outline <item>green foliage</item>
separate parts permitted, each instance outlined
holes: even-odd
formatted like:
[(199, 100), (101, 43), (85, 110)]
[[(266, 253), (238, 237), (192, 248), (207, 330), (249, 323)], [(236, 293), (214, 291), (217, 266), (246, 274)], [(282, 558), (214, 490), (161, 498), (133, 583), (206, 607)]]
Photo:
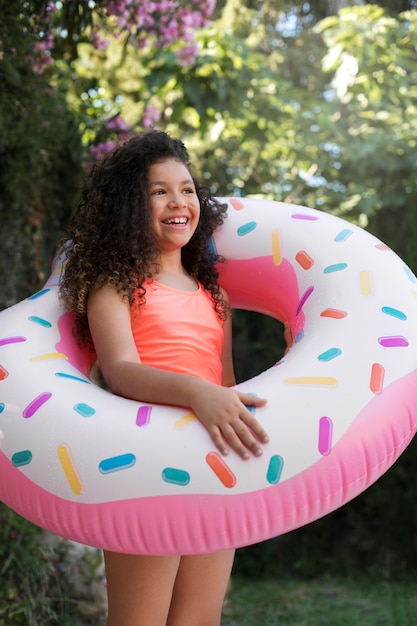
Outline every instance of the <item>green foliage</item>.
[(76, 181), (80, 171), (80, 138), (76, 121), (69, 111), (63, 94), (48, 83), (46, 76), (33, 74), (25, 59), (31, 48), (31, 41), (24, 34), (9, 3), (2, 2), (0, 7), (2, 12), (0, 75), (0, 193), (0, 283), (2, 287), (0, 294), (0, 308), (10, 305), (35, 291), (42, 285), (58, 241), (67, 222), (76, 196)]
[(59, 571), (59, 554), (52, 555), (45, 544), (40, 541), (40, 530), (22, 518), (16, 515), (4, 505), (0, 505), (0, 626), (45, 626), (55, 624), (71, 626), (70, 615), (76, 615), (75, 604), (71, 599), (74, 593), (65, 583)]

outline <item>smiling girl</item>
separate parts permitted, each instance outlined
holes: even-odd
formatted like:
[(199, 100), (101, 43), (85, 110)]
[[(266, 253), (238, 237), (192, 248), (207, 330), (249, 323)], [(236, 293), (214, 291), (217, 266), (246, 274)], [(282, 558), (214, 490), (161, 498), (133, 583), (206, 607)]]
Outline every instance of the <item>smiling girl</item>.
[[(227, 295), (218, 285), (216, 271), (208, 242), (215, 229), (224, 222), (226, 208), (200, 187), (192, 174), (187, 151), (183, 143), (162, 132), (153, 130), (134, 137), (101, 162), (94, 165), (85, 185), (69, 234), (72, 244), (68, 249), (67, 265), (61, 284), (61, 295), (67, 309), (76, 313), (76, 330), (80, 343), (94, 347), (106, 383), (113, 393), (139, 401), (188, 407), (195, 413), (222, 454), (237, 454), (245, 459), (262, 454), (262, 444), (268, 441), (267, 435), (246, 406), (264, 406), (265, 401), (230, 388), (235, 384), (232, 355), (231, 311)], [(108, 626), (216, 626), (220, 624), (222, 605), (234, 558), (234, 550), (211, 554), (167, 556), (130, 555), (105, 552), (108, 595)]]

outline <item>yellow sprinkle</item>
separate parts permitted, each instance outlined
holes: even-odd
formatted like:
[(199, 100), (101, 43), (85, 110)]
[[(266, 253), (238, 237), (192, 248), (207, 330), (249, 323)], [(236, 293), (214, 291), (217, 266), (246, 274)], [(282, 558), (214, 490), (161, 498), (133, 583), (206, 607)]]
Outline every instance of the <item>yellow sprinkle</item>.
[(280, 233), (279, 229), (276, 228), (272, 230), (272, 247), (273, 261), (276, 266), (280, 264), (282, 259), (281, 258), (281, 240)]
[(175, 428), (180, 428), (185, 426), (190, 422), (198, 418), (196, 416), (193, 412), (189, 412), (181, 418), (176, 421), (174, 425)]
[(81, 495), (83, 488), (82, 484), (80, 480), (76, 469), (71, 458), (70, 452), (67, 446), (63, 444), (58, 446), (57, 451), (58, 457), (66, 477), (71, 488), (73, 492), (77, 495)]
[(67, 264), (65, 263), (62, 264), (56, 268), (54, 272), (52, 273), (55, 275), (60, 274), (65, 266)]
[(30, 360), (33, 362), (37, 362), (52, 359), (58, 358), (59, 359), (66, 359), (67, 357), (65, 354), (57, 352), (53, 352), (55, 353), (47, 353), (32, 357)]
[(360, 272), (360, 281), (361, 291), (362, 295), (367, 296), (371, 295), (373, 292), (372, 281), (372, 277), (369, 271), (364, 270)]
[(296, 385), (311, 385), (334, 386), (338, 386), (338, 380), (332, 377), (310, 376), (305, 376), (303, 377), (294, 377), (288, 378), (284, 380), (287, 384)]

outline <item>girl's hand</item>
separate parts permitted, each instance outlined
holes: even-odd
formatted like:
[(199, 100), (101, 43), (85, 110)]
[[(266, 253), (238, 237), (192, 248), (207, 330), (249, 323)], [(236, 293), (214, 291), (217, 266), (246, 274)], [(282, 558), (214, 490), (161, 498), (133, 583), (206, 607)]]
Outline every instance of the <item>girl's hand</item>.
[(242, 459), (249, 459), (251, 452), (255, 457), (263, 454), (261, 443), (266, 444), (269, 440), (267, 434), (247, 407), (249, 406), (260, 407), (266, 405), (266, 399), (261, 398), (226, 387), (219, 386), (206, 382), (197, 395), (191, 407), (208, 431), (215, 445), (223, 455), (228, 455), (230, 446)]

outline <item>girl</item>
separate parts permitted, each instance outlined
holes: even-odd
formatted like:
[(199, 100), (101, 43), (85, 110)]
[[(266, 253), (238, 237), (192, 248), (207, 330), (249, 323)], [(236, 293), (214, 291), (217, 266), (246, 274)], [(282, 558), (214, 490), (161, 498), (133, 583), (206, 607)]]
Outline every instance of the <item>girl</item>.
[[(76, 330), (80, 342), (94, 347), (105, 380), (112, 392), (138, 401), (183, 406), (193, 410), (222, 454), (236, 453), (245, 459), (262, 454), (262, 444), (268, 441), (267, 435), (248, 409), (248, 405), (262, 406), (266, 401), (229, 388), (235, 384), (231, 345), (231, 313), (227, 295), (218, 285), (216, 272), (208, 246), (208, 239), (225, 218), (226, 208), (198, 185), (191, 172), (188, 153), (183, 143), (162, 132), (153, 130), (134, 137), (93, 168), (86, 183), (69, 234), (72, 244), (61, 286), (61, 294), (68, 310), (76, 311)], [(108, 626), (218, 626), (235, 552), (231, 550), (213, 554), (186, 556), (152, 556), (105, 553), (108, 599)]]

